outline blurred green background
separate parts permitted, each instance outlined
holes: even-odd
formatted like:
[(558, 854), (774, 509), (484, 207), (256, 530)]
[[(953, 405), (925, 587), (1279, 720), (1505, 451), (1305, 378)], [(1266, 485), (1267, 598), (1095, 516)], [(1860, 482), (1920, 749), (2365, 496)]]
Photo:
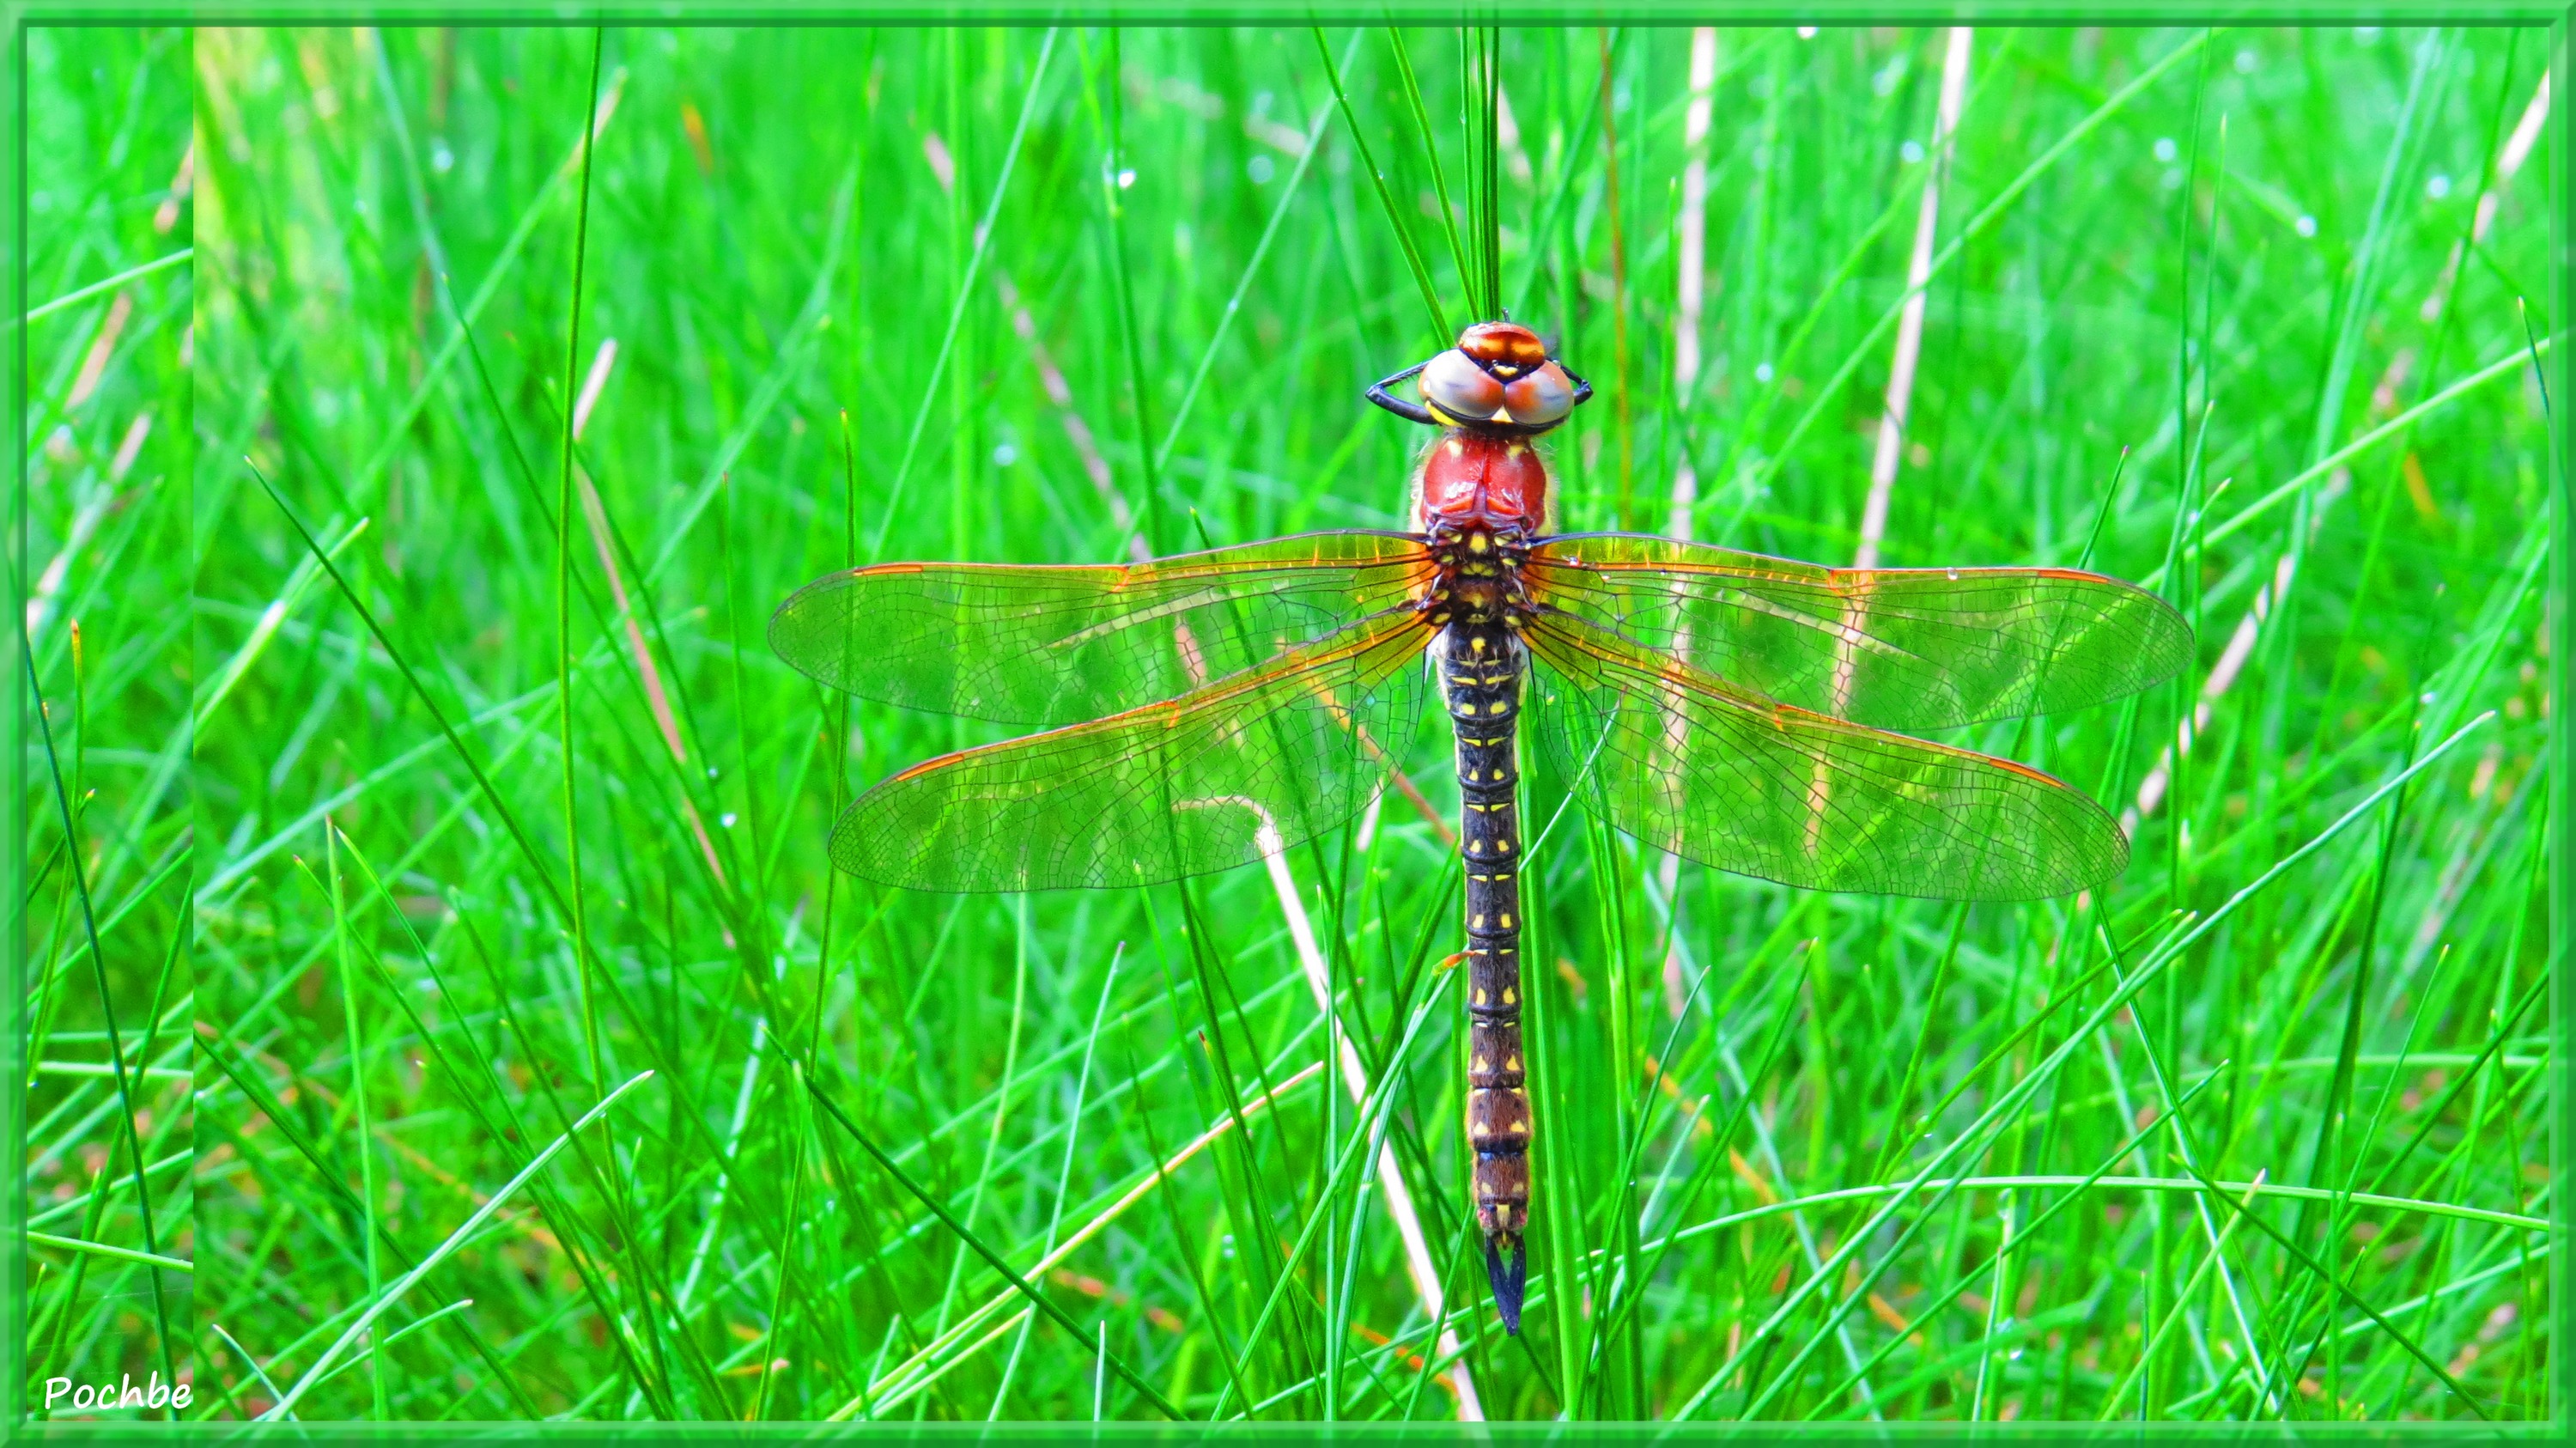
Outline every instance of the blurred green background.
[[(1361, 403), (1366, 383), (1443, 345), (1406, 247), (1456, 327), (1468, 146), (1455, 30), (39, 29), (28, 41), (25, 624), (46, 711), (25, 753), (26, 1376), (193, 1378), (192, 1417), (717, 1419), (1212, 1418), (2530, 1419), (2553, 1416), (2544, 895), (2551, 147), (2540, 30), (1979, 30), (1964, 53), (1955, 139), (1937, 136), (1947, 30), (1505, 30), (1499, 176), (1503, 301), (1601, 389), (1555, 443), (1563, 527), (1635, 527), (1838, 564), (1853, 561), (1918, 254), (1921, 341), (1879, 549), (1890, 565), (2079, 563), (2155, 586), (2198, 626), (2198, 666), (2131, 703), (1960, 738), (2051, 769), (2131, 820), (2134, 864), (2103, 896), (2012, 908), (1810, 895), (1666, 861), (1568, 810), (1532, 860), (1540, 1214), (1524, 1335), (1493, 1322), (1464, 1198), (1454, 882), (1434, 823), (1400, 796), (1284, 863), (1154, 890), (1013, 897), (909, 896), (830, 876), (829, 822), (866, 782), (991, 730), (826, 698), (767, 652), (764, 621), (793, 587), (855, 559), (1103, 560), (1399, 519), (1416, 430)], [(1357, 1110), (1328, 1054), (1338, 1028), (1386, 1114)], [(1291, 923), (1314, 933), (1338, 1024), (1310, 993)], [(1429, 739), (1410, 772), (1435, 815), (1455, 807)], [(1025, 1273), (1054, 1308), (1036, 1313), (982, 1253)]]

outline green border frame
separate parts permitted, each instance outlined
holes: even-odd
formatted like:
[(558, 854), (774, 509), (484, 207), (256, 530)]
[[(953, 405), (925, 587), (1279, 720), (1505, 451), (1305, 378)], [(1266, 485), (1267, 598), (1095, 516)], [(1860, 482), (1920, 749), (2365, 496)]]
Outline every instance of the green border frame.
[[(10, 211), (0, 234), (0, 317), (25, 317), (27, 34), (32, 27), (119, 24), (261, 25), (310, 23), (733, 24), (1220, 24), (1276, 19), (1292, 23), (1607, 22), (1636, 24), (2095, 23), (2119, 25), (2421, 23), (2548, 25), (2557, 124), (2547, 131), (2546, 172), (2554, 189), (2552, 309), (2564, 318), (2576, 293), (2576, 190), (2571, 186), (2569, 133), (2576, 114), (2567, 68), (2576, 7), (2570, 0), (2411, 0), (2329, 5), (2301, 0), (2103, 0), (2071, 5), (2058, 0), (1749, 0), (1521, 0), (1520, 4), (1364, 0), (930, 0), (580, 0), (548, 7), (517, 0), (196, 0), (135, 4), (106, 0), (0, 0), (0, 192)], [(1355, 1441), (1630, 1443), (1699, 1440), (1846, 1442), (1995, 1437), (2017, 1442), (2178, 1440), (2567, 1441), (2576, 1397), (2575, 1304), (2566, 1253), (2550, 1254), (2555, 1357), (2553, 1418), (2536, 1424), (2198, 1425), (1692, 1425), (1583, 1423), (1474, 1425), (884, 1425), (316, 1424), (281, 1427), (29, 1421), (25, 1403), (0, 1403), (0, 1440), (91, 1442), (291, 1434), (301, 1441), (785, 1442), (860, 1436), (874, 1442), (1006, 1444)], [(2559, 352), (2540, 363), (2557, 399), (2549, 603), (2550, 706), (2561, 725), (2549, 742), (2553, 1221), (2563, 1242), (2570, 1230), (2568, 1151), (2576, 1124), (2576, 1075), (2571, 1075), (2569, 945), (2576, 918), (2576, 878), (2568, 848), (2576, 785), (2564, 722), (2576, 704), (2576, 619), (2569, 614), (2576, 583), (2569, 556), (2575, 425), (2565, 410), (2576, 368)], [(17, 813), (0, 839), (0, 876), (10, 887), (0, 968), (12, 988), (0, 1000), (0, 1116), (6, 1127), (12, 1184), (24, 1159), (22, 1024), (28, 695), (20, 661), (10, 663), (10, 707), (0, 711), (0, 769)], [(1, 1384), (24, 1382), (25, 1196), (15, 1189), (0, 1199)], [(5, 505), (6, 602), (14, 619), (25, 616), (28, 461), (23, 443), (11, 468)], [(27, 328), (16, 319), (6, 343), (14, 435), (26, 434)]]
[(587, 24), (604, 22), (704, 24), (825, 23), (987, 24), (1048, 22), (1145, 24), (1254, 22), (1273, 18), (1297, 24), (1480, 21), (1524, 24), (1602, 21), (1653, 25), (1814, 23), (1842, 25), (1968, 21), (1980, 24), (2100, 23), (2137, 25), (2398, 23), (2541, 24), (2566, 19), (2571, 8), (2558, 0), (2397, 0), (2342, 4), (2279, 0), (2100, 0), (2084, 5), (2052, 0), (1650, 0), (1421, 0), (1399, 6), (1384, 0), (930, 0), (574, 0), (552, 6), (513, 0), (148, 0), (17, 0), (0, 6), (14, 36), (22, 25), (154, 21), (242, 25), (329, 21), (391, 23), (407, 20)]

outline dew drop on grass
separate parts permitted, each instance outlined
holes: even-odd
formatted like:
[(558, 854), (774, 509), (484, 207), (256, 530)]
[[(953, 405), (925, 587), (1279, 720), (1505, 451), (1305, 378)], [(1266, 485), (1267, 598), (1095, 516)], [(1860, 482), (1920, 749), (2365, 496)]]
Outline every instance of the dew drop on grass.
[(1800, 40), (1812, 40), (1819, 32), (1819, 27), (1810, 25), (1796, 27), (1796, 32)]
[(1247, 163), (1247, 172), (1254, 185), (1265, 185), (1274, 177), (1276, 168), (1270, 157), (1266, 155), (1254, 155)]
[(2153, 153), (2159, 162), (2170, 163), (2175, 160), (2178, 154), (2178, 145), (2172, 137), (2159, 137), (2153, 144)]
[(2431, 199), (2438, 200), (2448, 197), (2452, 188), (2452, 179), (2445, 174), (2437, 173), (2428, 179), (2426, 186), (2427, 194)]
[(2318, 224), (2316, 218), (2307, 214), (2302, 214), (2295, 221), (2294, 228), (2302, 238), (2313, 238), (2318, 233)]
[(2249, 49), (2239, 49), (2234, 58), (2234, 67), (2239, 74), (2250, 74), (2257, 68), (2258, 60), (2254, 52)]
[(719, 817), (721, 826), (728, 829), (732, 828), (736, 825), (737, 815), (733, 812), (726, 812)]
[(1920, 162), (1926, 154), (1925, 149), (1920, 142), (1909, 138), (1900, 146), (1900, 155), (1905, 163), (1912, 164)]

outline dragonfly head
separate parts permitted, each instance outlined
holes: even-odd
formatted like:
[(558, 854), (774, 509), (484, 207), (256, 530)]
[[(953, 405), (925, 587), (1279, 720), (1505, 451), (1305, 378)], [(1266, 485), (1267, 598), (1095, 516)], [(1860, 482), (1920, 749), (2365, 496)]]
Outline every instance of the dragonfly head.
[(1574, 407), (1591, 396), (1591, 389), (1549, 356), (1543, 340), (1530, 328), (1506, 320), (1473, 324), (1461, 334), (1456, 346), (1438, 354), (1419, 369), (1418, 385), (1425, 409), (1442, 425), (1492, 429), (1526, 435), (1544, 431), (1562, 422)]

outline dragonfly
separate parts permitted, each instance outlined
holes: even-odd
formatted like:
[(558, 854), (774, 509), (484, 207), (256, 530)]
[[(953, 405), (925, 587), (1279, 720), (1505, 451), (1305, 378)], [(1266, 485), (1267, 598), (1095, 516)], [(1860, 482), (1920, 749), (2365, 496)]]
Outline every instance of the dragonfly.
[(1588, 809), (1645, 846), (1714, 868), (1806, 889), (1981, 901), (2045, 900), (2105, 885), (2127, 864), (2125, 834), (2089, 795), (2027, 765), (1908, 735), (2093, 705), (2144, 690), (2178, 672), (2194, 648), (2186, 623), (2153, 593), (2095, 573), (2051, 566), (1850, 570), (1631, 532), (1548, 533), (1552, 472), (1542, 443), (1593, 391), (1524, 324), (1469, 325), (1452, 346), (1369, 387), (1368, 401), (1433, 430), (1411, 471), (1410, 529), (1317, 532), (1120, 565), (878, 564), (835, 572), (788, 597), (768, 627), (773, 650), (816, 682), (885, 704), (1028, 727), (1037, 732), (913, 763), (856, 796), (829, 836), (835, 866), (881, 885), (939, 893), (1140, 887), (1249, 865), (1345, 825), (1378, 798), (1433, 697), (1451, 720), (1462, 864), (1470, 1195), (1500, 1322), (1516, 1335), (1526, 1291), (1533, 1127), (1523, 1026), (1521, 726)]

